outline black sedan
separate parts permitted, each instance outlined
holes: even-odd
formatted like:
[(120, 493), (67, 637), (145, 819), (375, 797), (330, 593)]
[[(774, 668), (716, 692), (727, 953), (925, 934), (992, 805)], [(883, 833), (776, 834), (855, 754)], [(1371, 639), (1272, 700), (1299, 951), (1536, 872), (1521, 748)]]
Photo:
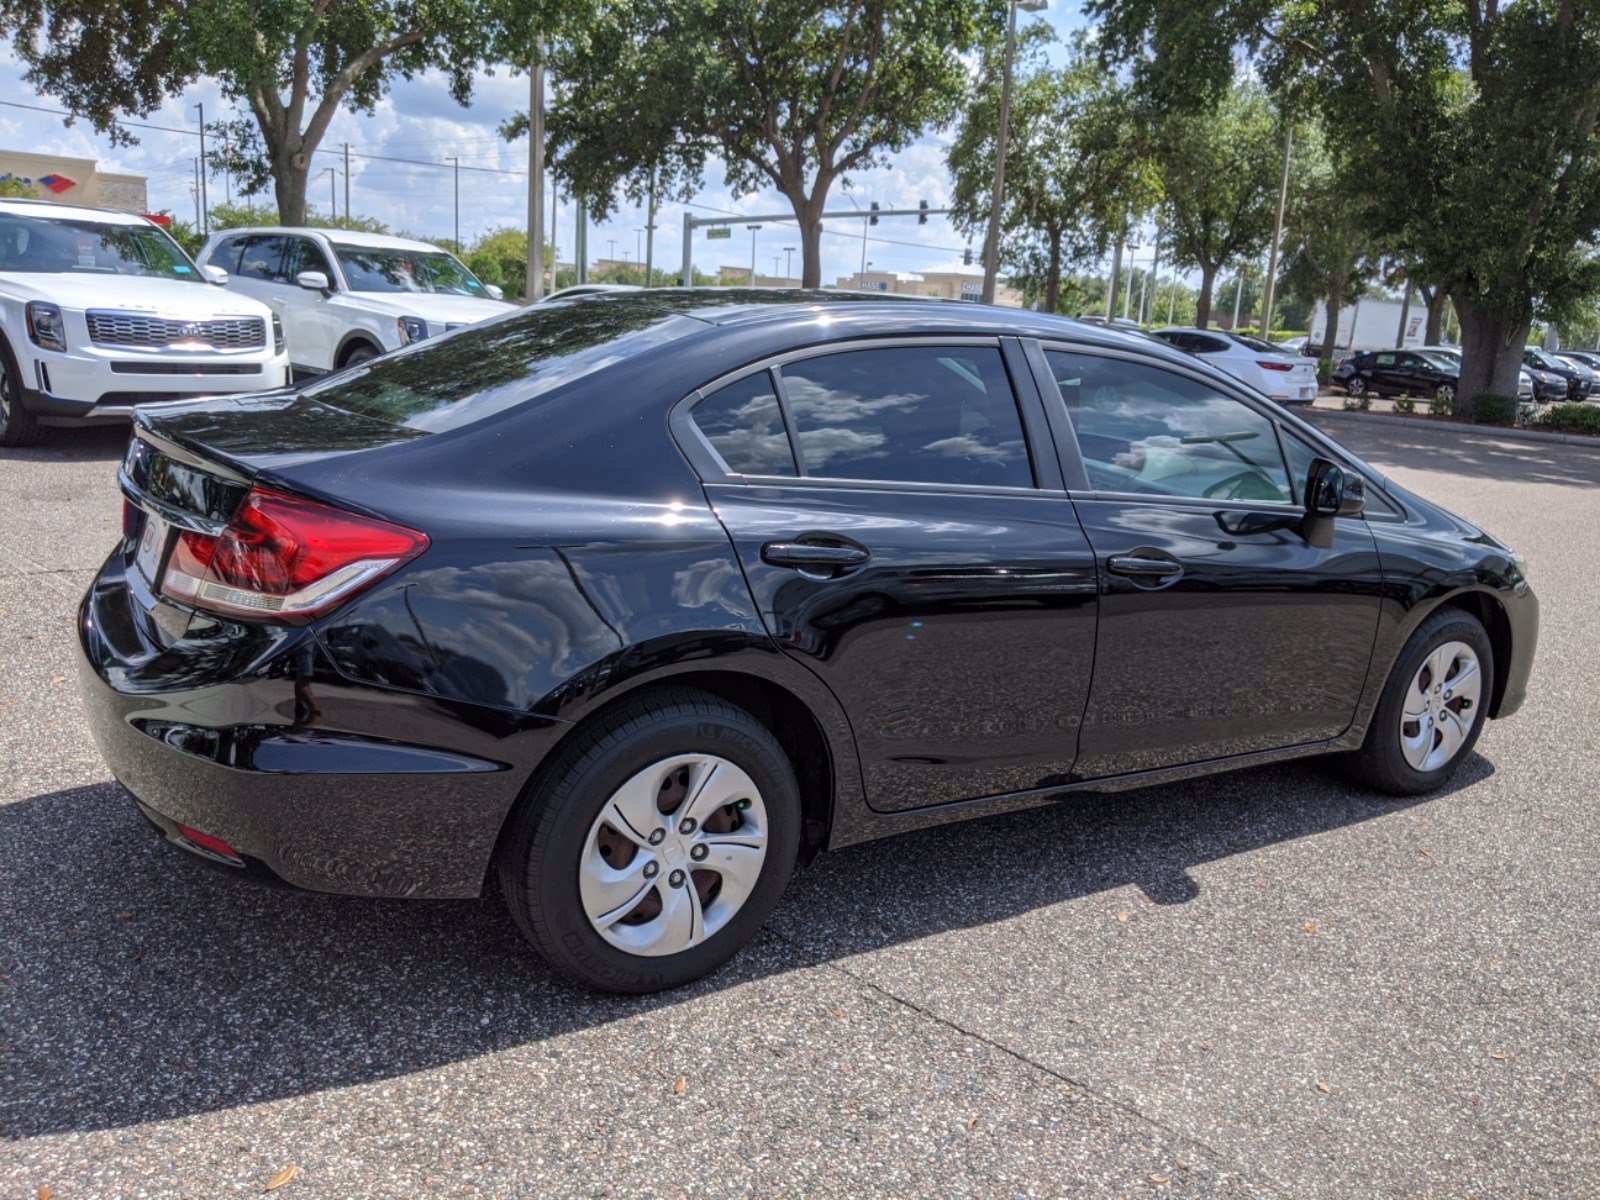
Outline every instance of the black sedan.
[[(1537, 347), (1530, 346), (1525, 348), (1523, 363), (1529, 369), (1560, 377), (1566, 384), (1565, 400), (1574, 401), (1584, 400), (1600, 391), (1600, 384), (1594, 372), (1580, 362), (1571, 361)], [(1561, 399), (1564, 397), (1554, 396), (1549, 399)]]
[(545, 304), (408, 348), (294, 391), (141, 410), (122, 472), (125, 532), (84, 597), (78, 623), (87, 711), (103, 754), (153, 824), (178, 846), (231, 871), (349, 895), (450, 899), (498, 888), (528, 939), (558, 968), (593, 987), (642, 992), (689, 981), (726, 960), (767, 919), (796, 864), (817, 852), (920, 826), (1298, 756), (1335, 753), (1372, 788), (1419, 794), (1449, 780), (1485, 727), (1522, 704), (1536, 640), (1537, 605), (1516, 555), (1488, 534), (1391, 483), (1299, 419), (1186, 354), (1116, 331), (1012, 309), (836, 295), (658, 290)]
[(1453, 401), (1459, 377), (1459, 365), (1450, 358), (1421, 351), (1387, 350), (1356, 354), (1340, 363), (1332, 375), (1333, 382), (1344, 387), (1348, 395), (1355, 397), (1367, 395), (1407, 395), (1415, 397), (1434, 397), (1447, 403)]

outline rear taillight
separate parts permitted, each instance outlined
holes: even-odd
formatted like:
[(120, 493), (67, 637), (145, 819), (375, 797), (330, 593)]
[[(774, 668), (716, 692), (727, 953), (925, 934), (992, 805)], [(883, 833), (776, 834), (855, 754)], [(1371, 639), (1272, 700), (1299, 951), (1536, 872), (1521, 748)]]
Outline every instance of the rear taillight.
[(1258, 360), (1258, 366), (1267, 370), (1286, 372), (1293, 371), (1294, 365), (1270, 361)]
[(250, 492), (220, 536), (181, 530), (160, 585), (165, 596), (215, 612), (293, 622), (317, 615), (346, 600), (428, 547), (424, 533), (310, 501), (257, 488)]

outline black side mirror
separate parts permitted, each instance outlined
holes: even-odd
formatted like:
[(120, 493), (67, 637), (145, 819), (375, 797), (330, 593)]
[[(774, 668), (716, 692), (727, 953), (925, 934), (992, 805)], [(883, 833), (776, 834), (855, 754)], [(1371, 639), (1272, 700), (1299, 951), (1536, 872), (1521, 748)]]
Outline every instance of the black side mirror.
[(1342, 516), (1357, 516), (1365, 510), (1365, 482), (1362, 477), (1327, 459), (1317, 458), (1311, 463), (1307, 476), (1303, 530), (1308, 543), (1317, 548), (1326, 549), (1332, 547), (1335, 519)]

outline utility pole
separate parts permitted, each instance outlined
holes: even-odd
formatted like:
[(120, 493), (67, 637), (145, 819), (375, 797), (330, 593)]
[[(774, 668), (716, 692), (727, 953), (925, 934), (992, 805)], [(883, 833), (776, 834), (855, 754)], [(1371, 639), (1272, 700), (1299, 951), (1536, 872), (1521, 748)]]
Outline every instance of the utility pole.
[(1270, 248), (1267, 278), (1264, 285), (1261, 336), (1265, 339), (1270, 331), (1274, 297), (1276, 269), (1283, 227), (1292, 151), (1292, 123), (1286, 130), (1284, 157), (1273, 239)]
[(350, 197), (350, 145), (346, 141), (343, 145), (344, 169), (344, 215), (347, 223), (351, 217)]
[(1409, 316), (1413, 286), (1409, 273), (1407, 273), (1406, 283), (1395, 347), (1403, 350), (1405, 343), (1405, 337)]
[(575, 254), (575, 279), (578, 284), (586, 283), (588, 279), (588, 253), (587, 248), (588, 220), (586, 203), (582, 197), (576, 197)]
[(230, 137), (227, 126), (224, 125), (223, 139), (225, 159), (224, 179), (225, 191), (225, 204), (231, 206), (231, 178), (232, 174), (231, 167), (232, 162)]
[(786, 256), (785, 261), (785, 281), (792, 277), (792, 254), (796, 248), (792, 246), (783, 247)]
[(1174, 319), (1175, 307), (1175, 298), (1177, 286), (1177, 279), (1175, 275), (1175, 279), (1169, 287), (1169, 309), (1167, 321), (1168, 326), (1172, 325)]
[(195, 205), (195, 226), (198, 231), (202, 226), (199, 158), (191, 158), (194, 174), (194, 178), (191, 188)]
[[(529, 120), (528, 201), (527, 227), (528, 243), (526, 267), (525, 298), (534, 303), (544, 296), (544, 279), (543, 193), (545, 160), (545, 113), (544, 108), (545, 68), (543, 62), (544, 40), (541, 35), (534, 38), (534, 57), (529, 66), (530, 94)], [(555, 279), (552, 265), (552, 285)]]
[(1013, 68), (1018, 10), (1038, 11), (1044, 7), (1046, 0), (1011, 0), (1008, 4), (1008, 21), (1003, 66), (1001, 99), (995, 157), (995, 168), (988, 227), (984, 250), (984, 276), (981, 299), (984, 304), (993, 304), (995, 299), (1000, 225), (1003, 205), (1004, 175), (1008, 143)]
[(1107, 298), (1106, 318), (1109, 322), (1115, 315), (1115, 304), (1120, 277), (1123, 249), (1123, 237), (1119, 237), (1114, 249)]
[(756, 238), (756, 232), (763, 227), (757, 223), (746, 226), (751, 234), (751, 264), (749, 282), (749, 286), (755, 287), (757, 251)]
[(337, 191), (337, 169), (331, 166), (324, 169), (330, 178), (330, 218), (337, 219), (338, 214)]
[[(1150, 306), (1153, 310), (1158, 298), (1159, 282), (1160, 232), (1158, 228), (1153, 244), (1154, 254), (1151, 270), (1153, 277), (1150, 296)], [(1142, 301), (1141, 306), (1141, 323), (1145, 323), (1149, 318)]]
[(201, 210), (200, 223), (200, 230), (202, 234), (208, 233), (209, 210), (207, 193), (207, 164), (205, 140), (205, 126), (203, 102), (195, 105), (199, 115), (199, 130), (200, 134), (198, 167), (199, 173), (199, 194)]
[[(1130, 312), (1132, 290), (1131, 277), (1124, 289), (1124, 297), (1123, 320), (1129, 320)], [(1139, 248), (1136, 244), (1129, 247), (1129, 272), (1131, 276), (1135, 269), (1133, 262), (1133, 252)]]
[(453, 242), (455, 251), (458, 255), (461, 251), (459, 228), (459, 157), (450, 156), (445, 160), (453, 164), (454, 188), (454, 227)]
[(550, 291), (555, 292), (556, 288), (557, 265), (559, 257), (558, 246), (558, 214), (559, 194), (552, 171), (549, 196), (550, 220), (549, 253), (550, 263)]
[(1138, 323), (1142, 326), (1145, 322), (1145, 305), (1147, 293), (1150, 283), (1150, 273), (1148, 270), (1145, 275), (1141, 277), (1140, 298), (1140, 306), (1138, 310)]
[(1236, 271), (1236, 294), (1232, 322), (1229, 330), (1236, 333), (1238, 329), (1242, 299), (1243, 279), (1242, 268)]
[(656, 226), (656, 171), (652, 167), (648, 196), (645, 244), (645, 286), (653, 286), (653, 236)]

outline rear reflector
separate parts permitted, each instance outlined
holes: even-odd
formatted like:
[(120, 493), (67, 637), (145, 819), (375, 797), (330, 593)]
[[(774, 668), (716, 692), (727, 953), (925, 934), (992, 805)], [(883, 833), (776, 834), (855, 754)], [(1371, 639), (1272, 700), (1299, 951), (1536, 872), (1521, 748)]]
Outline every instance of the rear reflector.
[(200, 848), (236, 861), (242, 861), (241, 856), (222, 840), (179, 823), (175, 823), (175, 827), (183, 838)]
[(1276, 362), (1262, 360), (1258, 360), (1258, 364), (1261, 368), (1274, 371), (1287, 372), (1294, 370), (1294, 365)]
[(125, 538), (132, 540), (136, 538), (140, 531), (142, 520), (142, 510), (130, 500), (124, 497), (122, 519), (122, 529)]
[(428, 538), (419, 532), (308, 500), (258, 488), (251, 491), (221, 534), (214, 536), (187, 530), (180, 532), (161, 582), (161, 592), (182, 602), (221, 613), (290, 622), (308, 619), (343, 602), (428, 547)]

